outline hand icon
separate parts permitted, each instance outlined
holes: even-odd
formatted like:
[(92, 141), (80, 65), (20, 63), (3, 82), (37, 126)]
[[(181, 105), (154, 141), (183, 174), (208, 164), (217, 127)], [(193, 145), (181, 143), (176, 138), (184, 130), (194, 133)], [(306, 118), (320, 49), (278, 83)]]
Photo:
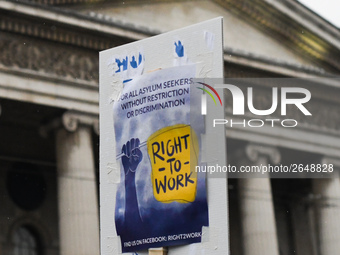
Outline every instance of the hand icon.
[(138, 138), (133, 138), (125, 144), (123, 145), (122, 150), (123, 155), (122, 158), (122, 162), (124, 169), (125, 174), (128, 174), (129, 171), (134, 172), (135, 172), (138, 165), (141, 161), (143, 157), (142, 153), (139, 148), (140, 142)]
[(135, 69), (136, 68), (140, 65), (142, 61), (142, 56), (140, 52), (138, 58), (138, 64), (135, 57), (136, 56), (132, 56), (132, 60), (130, 62), (131, 67)]
[[(117, 62), (118, 70), (115, 71), (115, 73), (119, 73), (119, 72), (127, 70), (128, 64), (128, 58), (126, 57), (125, 59), (121, 60), (117, 58), (115, 60), (116, 64)], [(121, 69), (122, 66), (122, 71)]]
[(132, 68), (137, 68), (138, 65), (136, 61), (135, 56), (132, 56), (132, 61), (130, 61), (130, 64)]
[(178, 41), (178, 45), (175, 41), (175, 46), (176, 46), (175, 50), (178, 56), (179, 57), (183, 57), (184, 55), (184, 48), (181, 42), (182, 41)]

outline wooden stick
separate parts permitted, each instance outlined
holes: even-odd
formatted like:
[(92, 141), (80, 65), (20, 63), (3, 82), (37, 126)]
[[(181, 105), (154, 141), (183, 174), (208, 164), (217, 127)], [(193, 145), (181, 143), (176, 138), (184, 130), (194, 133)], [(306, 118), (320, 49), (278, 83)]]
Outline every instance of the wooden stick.
[(159, 248), (150, 248), (149, 251), (149, 255), (167, 255), (168, 251), (166, 247), (161, 247)]

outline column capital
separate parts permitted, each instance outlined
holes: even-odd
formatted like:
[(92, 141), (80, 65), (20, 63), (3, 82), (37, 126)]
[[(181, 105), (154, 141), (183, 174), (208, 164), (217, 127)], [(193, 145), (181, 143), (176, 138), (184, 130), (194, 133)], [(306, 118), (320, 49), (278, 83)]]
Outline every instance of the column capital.
[(279, 150), (275, 147), (261, 144), (251, 143), (247, 145), (246, 145), (245, 149), (247, 157), (253, 162), (259, 161), (260, 157), (266, 157), (270, 162), (274, 164), (278, 164), (281, 160), (281, 156)]
[(49, 133), (60, 128), (63, 128), (70, 132), (75, 132), (80, 125), (88, 126), (90, 127), (92, 126), (94, 131), (98, 136), (99, 134), (99, 123), (98, 116), (99, 115), (80, 112), (78, 111), (71, 110), (64, 113), (59, 117), (52, 120), (48, 123), (40, 128), (40, 133), (43, 137), (47, 137)]
[(325, 157), (322, 157), (321, 162), (321, 164), (333, 164), (335, 167), (340, 168), (340, 158), (331, 157), (327, 156), (323, 156)]
[(98, 116), (93, 114), (84, 113), (76, 111), (68, 111), (63, 114), (61, 118), (63, 127), (68, 131), (72, 132), (76, 131), (79, 125), (92, 126), (97, 135), (98, 133), (99, 135), (99, 125)]

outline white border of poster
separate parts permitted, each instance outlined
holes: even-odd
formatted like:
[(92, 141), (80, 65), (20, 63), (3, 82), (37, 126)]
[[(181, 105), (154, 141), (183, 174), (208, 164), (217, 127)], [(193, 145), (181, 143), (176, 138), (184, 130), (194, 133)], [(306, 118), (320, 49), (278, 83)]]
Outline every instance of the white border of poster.
[[(115, 203), (117, 188), (121, 180), (119, 163), (116, 159), (116, 152), (113, 117), (113, 104), (119, 99), (123, 86), (123, 82), (135, 79), (144, 74), (156, 70), (179, 66), (196, 65), (196, 78), (223, 78), (223, 51), (222, 18), (217, 18), (205, 22), (111, 49), (100, 52), (100, 215), (101, 237), (101, 255), (121, 254), (121, 242), (116, 232), (115, 219)], [(202, 227), (202, 242), (181, 246), (173, 246), (169, 248), (168, 254), (229, 254), (227, 183), (226, 178), (207, 178), (207, 194), (209, 217), (209, 227)], [(225, 129), (213, 130), (210, 126), (206, 125), (206, 135), (202, 138), (208, 166), (210, 159), (226, 164), (225, 139), (219, 139), (225, 136)], [(212, 113), (209, 101), (206, 118), (206, 123), (213, 118), (223, 118), (224, 111), (222, 107)], [(210, 138), (210, 132), (219, 132), (220, 136), (212, 135)], [(138, 254), (148, 254), (148, 251), (138, 251)], [(121, 63), (115, 60), (121, 58)], [(184, 51), (180, 52), (183, 46)]]

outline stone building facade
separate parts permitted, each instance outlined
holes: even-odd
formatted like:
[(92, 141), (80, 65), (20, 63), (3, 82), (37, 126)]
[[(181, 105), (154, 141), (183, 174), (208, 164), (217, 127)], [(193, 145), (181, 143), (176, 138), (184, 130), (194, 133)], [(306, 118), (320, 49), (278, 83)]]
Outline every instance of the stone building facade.
[[(339, 30), (294, 0), (277, 0), (149, 1), (53, 0), (10, 1), (0, 1), (0, 228), (0, 255), (21, 254), (72, 255), (99, 254), (98, 183), (99, 168), (98, 121), (99, 112), (98, 89), (98, 51), (120, 45), (219, 16), (224, 16), (224, 51), (225, 77), (238, 78), (312, 78), (316, 81), (309, 86), (313, 99), (309, 105), (314, 118), (302, 118), (297, 111), (288, 111), (288, 117), (300, 120), (299, 128), (291, 131), (254, 130), (239, 128), (226, 129), (229, 162), (234, 165), (310, 163), (332, 163), (335, 169), (340, 169), (340, 83), (336, 78), (340, 73), (340, 34)], [(335, 255), (340, 249), (340, 219), (339, 214), (340, 184), (338, 179), (274, 179), (262, 178), (258, 179), (229, 179), (230, 250), (232, 255)], [(261, 105), (270, 105), (270, 98), (266, 97), (269, 87), (264, 84), (257, 87), (260, 92), (254, 101)], [(231, 101), (227, 99), (226, 116), (231, 116)]]

